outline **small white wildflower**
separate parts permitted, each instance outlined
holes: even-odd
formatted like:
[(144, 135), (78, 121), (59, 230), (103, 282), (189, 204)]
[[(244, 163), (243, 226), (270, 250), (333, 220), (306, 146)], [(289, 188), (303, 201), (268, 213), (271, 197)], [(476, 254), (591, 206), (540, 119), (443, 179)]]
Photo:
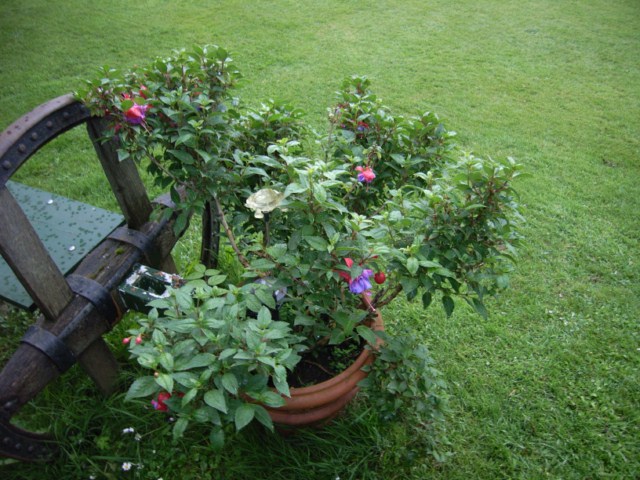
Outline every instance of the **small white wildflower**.
[(135, 431), (135, 429), (133, 427), (129, 427), (122, 430), (122, 434), (134, 433)]
[(96, 476), (94, 475), (90, 475), (89, 478), (89, 480), (95, 480), (96, 478)]
[(139, 433), (136, 433), (134, 439), (139, 442), (140, 440), (141, 442), (142, 437)]
[(122, 470), (125, 471), (129, 471), (132, 467), (132, 463), (130, 462), (124, 462), (122, 465)]

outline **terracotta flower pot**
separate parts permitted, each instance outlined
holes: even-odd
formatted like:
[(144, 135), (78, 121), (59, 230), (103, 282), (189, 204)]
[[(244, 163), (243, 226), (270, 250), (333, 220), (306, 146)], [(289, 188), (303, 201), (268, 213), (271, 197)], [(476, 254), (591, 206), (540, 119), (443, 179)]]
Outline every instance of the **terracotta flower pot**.
[[(367, 372), (362, 371), (362, 367), (372, 362), (374, 358), (371, 349), (363, 349), (352, 365), (336, 376), (328, 380), (312, 386), (297, 388), (290, 388), (291, 398), (284, 397), (286, 404), (281, 407), (267, 409), (274, 423), (278, 426), (286, 428), (291, 427), (319, 426), (325, 424), (337, 415), (357, 393), (359, 389), (357, 384), (367, 376)], [(375, 331), (384, 329), (382, 317), (378, 311), (372, 327)], [(381, 339), (377, 340), (376, 349), (381, 343)]]

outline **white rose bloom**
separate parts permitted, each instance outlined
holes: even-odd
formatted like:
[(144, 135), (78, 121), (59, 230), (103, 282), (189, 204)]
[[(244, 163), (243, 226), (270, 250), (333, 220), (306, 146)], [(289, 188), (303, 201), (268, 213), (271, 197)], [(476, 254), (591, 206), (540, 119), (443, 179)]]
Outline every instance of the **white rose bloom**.
[(264, 218), (264, 214), (272, 211), (280, 205), (285, 195), (277, 191), (270, 189), (262, 189), (249, 196), (244, 205), (255, 212), (255, 218)]

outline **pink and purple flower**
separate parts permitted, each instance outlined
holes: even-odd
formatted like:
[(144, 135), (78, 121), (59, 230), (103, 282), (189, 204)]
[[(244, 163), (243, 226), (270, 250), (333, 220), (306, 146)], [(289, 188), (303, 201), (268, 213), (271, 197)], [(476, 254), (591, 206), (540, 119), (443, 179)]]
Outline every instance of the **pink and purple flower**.
[(125, 118), (127, 122), (131, 124), (138, 125), (143, 123), (146, 117), (146, 112), (150, 106), (148, 105), (142, 105), (136, 104), (124, 112)]
[(170, 393), (166, 392), (162, 392), (158, 394), (157, 399), (151, 400), (152, 405), (155, 410), (162, 411), (168, 411), (168, 406), (164, 402), (173, 396)]
[(366, 183), (371, 183), (376, 177), (376, 175), (372, 168), (367, 166), (368, 167), (357, 166), (355, 171), (359, 172), (357, 176), (358, 181)]
[[(347, 272), (341, 271), (337, 272), (341, 277), (347, 281), (349, 285), (349, 290), (354, 294), (360, 294), (365, 293), (372, 288), (369, 278), (373, 275), (373, 271), (369, 269), (364, 269), (360, 275), (353, 280)], [(350, 258), (345, 258), (344, 260), (348, 268), (351, 268), (353, 265), (353, 260)]]

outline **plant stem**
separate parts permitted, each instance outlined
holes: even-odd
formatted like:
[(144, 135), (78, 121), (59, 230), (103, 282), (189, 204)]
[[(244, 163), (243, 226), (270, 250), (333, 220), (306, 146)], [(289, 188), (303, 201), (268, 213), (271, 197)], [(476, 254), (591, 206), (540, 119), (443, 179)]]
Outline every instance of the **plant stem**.
[[(390, 293), (386, 298), (383, 298), (376, 302), (375, 305), (378, 309), (388, 304), (393, 301), (402, 290), (402, 286), (401, 285), (397, 285)], [(387, 293), (386, 291), (385, 294)]]
[(220, 244), (220, 223), (217, 214), (213, 212), (212, 206), (210, 201), (205, 202), (205, 209), (203, 213), (203, 229), (201, 243), (201, 256), (199, 261), (208, 268), (218, 268), (218, 259)]
[(265, 248), (269, 245), (270, 241), (270, 214), (271, 213), (268, 212), (264, 213), (264, 219), (265, 229), (263, 241), (263, 247)]
[(234, 236), (227, 222), (221, 205), (217, 197), (213, 197), (215, 203), (218, 215), (219, 220), (223, 227), (231, 245), (238, 258), (238, 259), (245, 268), (249, 268), (250, 266), (249, 262), (240, 250), (238, 246)]

